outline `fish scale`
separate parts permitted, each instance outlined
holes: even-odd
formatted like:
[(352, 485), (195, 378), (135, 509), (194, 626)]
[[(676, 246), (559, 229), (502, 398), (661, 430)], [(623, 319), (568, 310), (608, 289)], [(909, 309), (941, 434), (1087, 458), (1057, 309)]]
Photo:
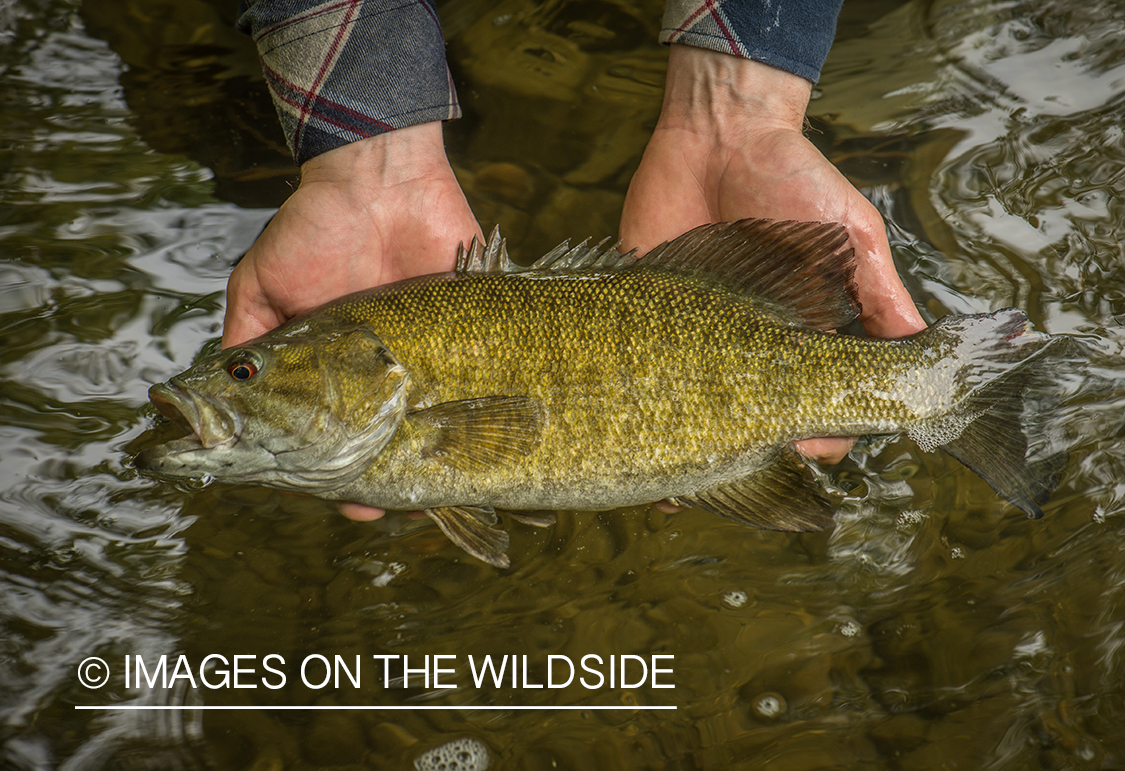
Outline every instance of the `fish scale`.
[[(1034, 382), (1032, 362), (1050, 349), (1057, 339), (1031, 331), (1019, 310), (944, 319), (926, 331), (895, 342), (828, 333), (856, 316), (854, 262), (842, 228), (828, 224), (748, 220), (699, 228), (639, 259), (609, 249), (561, 246), (527, 269), (511, 263), (498, 236), (461, 254), (457, 271), (380, 286), (324, 305), (243, 346), (214, 355), (152, 393), (162, 411), (240, 427), (225, 444), (200, 449), (190, 443), (143, 452), (137, 464), (169, 478), (202, 473), (233, 481), (249, 481), (392, 509), (424, 509), (457, 544), (492, 564), (507, 565), (507, 533), (494, 529), (495, 510), (608, 509), (666, 499), (701, 507), (755, 526), (792, 530), (816, 529), (831, 522), (831, 506), (787, 443), (800, 438), (908, 431), (926, 450), (940, 444), (1032, 516), (1057, 480), (1058, 464), (1029, 461), (1034, 431), (1023, 425), (1022, 399)], [(254, 376), (234, 383), (232, 371), (249, 361)]]
[[(672, 290), (683, 283), (608, 276), (595, 283), (586, 276), (559, 276), (549, 284), (517, 276), (419, 284), (408, 293), (417, 313), (406, 319), (393, 304), (369, 297), (355, 307), (338, 307), (340, 324), (369, 324), (414, 376), (414, 386), (431, 402), (444, 402), (498, 393), (525, 395), (539, 399), (545, 412), (554, 417), (523, 473), (549, 477), (562, 456), (572, 457), (578, 464), (571, 473), (583, 474), (593, 470), (584, 449), (595, 436), (618, 436), (627, 441), (606, 444), (614, 463), (642, 463), (652, 456), (635, 454), (636, 447), (661, 448), (671, 443), (692, 455), (767, 439), (763, 428), (778, 430), (782, 423), (735, 423), (717, 406), (734, 401), (750, 409), (761, 386), (759, 379), (734, 370), (742, 349), (736, 335), (715, 321), (725, 315), (728, 325), (736, 308), (693, 309), (670, 324)], [(468, 358), (442, 355), (445, 349), (461, 350), (467, 341), (489, 340), (488, 352)], [(454, 329), (450, 339), (422, 339), (411, 333), (413, 324)], [(668, 399), (668, 381), (681, 384)], [(665, 431), (668, 424), (678, 427), (675, 437)], [(615, 309), (612, 314), (601, 314), (602, 306)]]

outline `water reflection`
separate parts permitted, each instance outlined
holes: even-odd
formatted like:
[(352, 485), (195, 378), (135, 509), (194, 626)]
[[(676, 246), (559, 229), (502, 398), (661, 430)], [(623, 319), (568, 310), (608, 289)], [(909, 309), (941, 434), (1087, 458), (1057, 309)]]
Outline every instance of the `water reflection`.
[[(813, 108), (816, 139), (891, 219), (892, 245), (928, 317), (1020, 305), (1047, 331), (1080, 334), (1090, 352), (1088, 364), (1058, 381), (1072, 460), (1043, 520), (1029, 522), (953, 461), (891, 438), (869, 439), (826, 481), (842, 500), (832, 532), (801, 535), (752, 532), (700, 512), (560, 513), (553, 529), (512, 528), (513, 570), (502, 573), (464, 557), (432, 528), (399, 515), (365, 526), (344, 521), (328, 504), (250, 488), (214, 487), (193, 495), (138, 480), (125, 461), (153, 420), (143, 401), (147, 385), (183, 368), (220, 331), (222, 290), (230, 262), (254, 237), (269, 209), (286, 195), (292, 172), (247, 40), (231, 32), (228, 3), (57, 1), (5, 6), (1, 73), (10, 108), (0, 113), (0, 241), (6, 258), (0, 276), (0, 765), (17, 769), (402, 768), (453, 742), (486, 749), (496, 768), (739, 768), (1117, 767), (1125, 763), (1125, 636), (1122, 337), (1122, 14), (1114, 3), (850, 2)], [(566, 237), (613, 233), (624, 188), (658, 108), (664, 55), (653, 42), (660, 4), (452, 0), (442, 8), (467, 119), (449, 126), (450, 151), (481, 219), (502, 224), (527, 257)], [(469, 684), (466, 656), (528, 655), (531, 682), (544, 682), (547, 656), (675, 654), (675, 689), (432, 688), (414, 680), (308, 689), (293, 675), (282, 689), (213, 690), (179, 680), (169, 690), (126, 687), (119, 667), (106, 688), (88, 691), (74, 676), (81, 659), (255, 656), (273, 653), (293, 664), (308, 656), (458, 656), (454, 678)], [(131, 705), (459, 704), (452, 712), (83, 712), (72, 707), (115, 702)], [(677, 705), (676, 713), (479, 711), (473, 708), (520, 705)]]

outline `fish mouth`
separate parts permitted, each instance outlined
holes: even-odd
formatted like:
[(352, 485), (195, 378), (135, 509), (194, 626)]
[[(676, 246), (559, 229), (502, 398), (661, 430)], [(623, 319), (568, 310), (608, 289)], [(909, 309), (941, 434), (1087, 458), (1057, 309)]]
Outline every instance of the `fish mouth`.
[(176, 425), (190, 434), (183, 441), (195, 441), (205, 450), (233, 444), (238, 440), (239, 422), (231, 411), (215, 401), (169, 382), (152, 386), (149, 391), (149, 398), (158, 411)]

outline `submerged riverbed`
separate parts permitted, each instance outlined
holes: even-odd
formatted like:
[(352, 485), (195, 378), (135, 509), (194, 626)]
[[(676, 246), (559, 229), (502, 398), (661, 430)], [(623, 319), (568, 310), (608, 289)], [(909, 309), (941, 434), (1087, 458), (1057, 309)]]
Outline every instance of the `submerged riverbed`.
[[(1115, 3), (849, 0), (810, 111), (812, 138), (887, 217), (899, 268), (926, 318), (1014, 306), (1026, 309), (1038, 329), (1080, 337), (1090, 360), (1057, 379), (1071, 460), (1042, 520), (1030, 521), (954, 460), (892, 437), (866, 440), (824, 480), (843, 497), (832, 531), (799, 535), (753, 531), (699, 511), (558, 512), (554, 528), (512, 527), (512, 569), (498, 570), (468, 558), (429, 523), (397, 515), (366, 525), (342, 519), (331, 504), (244, 486), (181, 491), (137, 476), (128, 459), (161, 432), (145, 391), (218, 343), (226, 276), (296, 180), (249, 40), (233, 31), (234, 3), (217, 0), (17, 0), (0, 4), (0, 180), (0, 767), (16, 769), (360, 769), (439, 768), (550, 769), (1109, 769), (1125, 767), (1125, 253), (1125, 12)], [(499, 222), (515, 254), (529, 260), (565, 238), (614, 235), (626, 185), (658, 113), (666, 51), (655, 43), (662, 4), (584, 0), (449, 0), (440, 7), (465, 118), (446, 127), (450, 157), (486, 231)]]

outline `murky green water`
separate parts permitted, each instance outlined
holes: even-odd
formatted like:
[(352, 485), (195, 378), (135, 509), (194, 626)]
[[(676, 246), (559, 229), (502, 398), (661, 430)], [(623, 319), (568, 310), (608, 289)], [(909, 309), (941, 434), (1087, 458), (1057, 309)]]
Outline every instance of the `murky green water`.
[[(289, 191), (293, 173), (248, 41), (232, 31), (234, 3), (197, 0), (8, 0), (0, 8), (0, 415), (0, 767), (16, 769), (392, 769), (424, 766), (434, 748), (487, 754), (492, 769), (1125, 768), (1125, 362), (1120, 322), (1125, 311), (1125, 13), (1116, 2), (849, 2), (812, 111), (816, 141), (885, 212), (907, 283), (929, 317), (1020, 305), (1043, 330), (1080, 335), (1092, 351), (1088, 365), (1061, 383), (1072, 461), (1043, 521), (1028, 521), (955, 462), (892, 439), (863, 444), (834, 477), (848, 491), (833, 532), (801, 536), (750, 531), (701, 512), (560, 513), (555, 529), (513, 528), (513, 569), (499, 572), (470, 559), (430, 525), (395, 515), (372, 525), (347, 522), (328, 504), (250, 488), (214, 487), (194, 496), (136, 477), (127, 455), (152, 439), (146, 387), (178, 371), (220, 334), (222, 293), (230, 265)], [(451, 155), (485, 229), (497, 221), (526, 258), (567, 237), (614, 234), (624, 190), (657, 114), (665, 54), (655, 42), (661, 4), (595, 0), (450, 0), (442, 8), (466, 118), (447, 127)], [(74, 706), (458, 706), (453, 710), (86, 711)], [(472, 664), (515, 654), (520, 677), (474, 686)], [(170, 688), (125, 679), (126, 656), (152, 670), (164, 654)], [(637, 658), (609, 686), (609, 656), (653, 658), (672, 672), (642, 679)], [(79, 683), (79, 663), (100, 656), (113, 674), (100, 690)], [(361, 671), (320, 687), (325, 671), (317, 655)], [(660, 705), (676, 711), (480, 708)], [(567, 680), (564, 659), (579, 667), (567, 688), (531, 688)]]

